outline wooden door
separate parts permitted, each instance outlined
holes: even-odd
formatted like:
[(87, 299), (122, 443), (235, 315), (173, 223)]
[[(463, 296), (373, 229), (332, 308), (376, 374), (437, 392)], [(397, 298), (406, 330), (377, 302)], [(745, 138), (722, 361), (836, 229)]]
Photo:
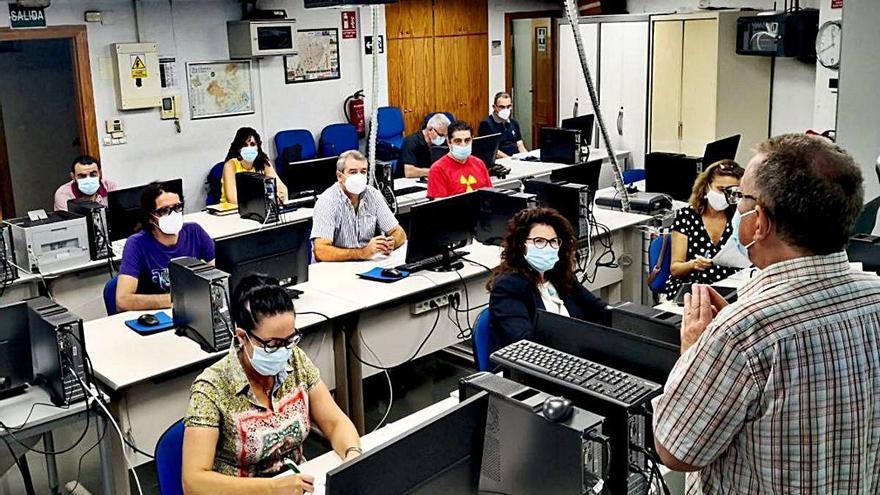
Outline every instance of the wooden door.
[(486, 34), (488, 30), (488, 0), (435, 0), (434, 5), (434, 36), (452, 36), (472, 34)]
[(682, 71), (681, 125), (681, 152), (692, 156), (702, 156), (707, 143), (715, 140), (717, 99), (718, 47), (718, 22), (714, 19), (684, 21), (684, 37)]
[(651, 104), (650, 151), (681, 152), (680, 137), (681, 117), (682, 77), (683, 21), (655, 21), (653, 25), (653, 56), (651, 76)]
[(488, 35), (466, 35), (468, 36), (435, 37), (436, 98), (437, 104), (436, 110), (452, 112), (457, 119), (467, 121), (476, 129), (480, 123), (489, 113), (488, 64)]
[(555, 42), (551, 18), (532, 20), (533, 33), (532, 54), (532, 122), (531, 143), (524, 143), (528, 149), (533, 149), (538, 146), (539, 130), (543, 127), (556, 127), (555, 90), (554, 49)]
[(403, 114), (405, 125), (405, 132), (408, 134), (420, 129), (425, 114), (434, 110), (435, 101), (434, 62), (434, 38), (421, 38), (389, 39), (387, 44), (388, 50), (388, 78), (389, 104), (400, 108)]
[(431, 37), (433, 33), (433, 9), (432, 0), (400, 0), (399, 2), (385, 5), (385, 12), (386, 33), (388, 39), (395, 39), (419, 37)]

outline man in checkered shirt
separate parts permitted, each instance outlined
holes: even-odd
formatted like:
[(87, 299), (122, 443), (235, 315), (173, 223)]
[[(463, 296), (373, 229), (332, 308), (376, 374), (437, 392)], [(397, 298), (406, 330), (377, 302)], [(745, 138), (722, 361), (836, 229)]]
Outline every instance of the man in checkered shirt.
[(696, 286), (686, 301), (681, 333), (682, 355), (669, 376), (663, 395), (654, 401), (654, 443), (662, 461), (673, 470), (696, 472), (687, 476), (687, 494), (880, 494), (880, 277), (850, 270), (844, 248), (863, 203), (862, 176), (850, 155), (826, 140), (800, 135), (783, 135), (762, 143), (747, 167), (740, 189), (731, 191), (728, 200), (738, 206), (733, 235), (761, 273), (739, 290), (738, 302), (729, 305), (709, 286)]

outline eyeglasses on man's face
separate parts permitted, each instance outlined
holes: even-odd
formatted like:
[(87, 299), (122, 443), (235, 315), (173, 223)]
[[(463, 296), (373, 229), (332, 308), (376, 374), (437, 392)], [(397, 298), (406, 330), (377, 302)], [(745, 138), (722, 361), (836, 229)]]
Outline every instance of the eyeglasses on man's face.
[(738, 205), (741, 201), (745, 199), (749, 199), (757, 202), (757, 198), (755, 196), (743, 193), (741, 186), (729, 186), (720, 190), (724, 193), (728, 203), (731, 205)]

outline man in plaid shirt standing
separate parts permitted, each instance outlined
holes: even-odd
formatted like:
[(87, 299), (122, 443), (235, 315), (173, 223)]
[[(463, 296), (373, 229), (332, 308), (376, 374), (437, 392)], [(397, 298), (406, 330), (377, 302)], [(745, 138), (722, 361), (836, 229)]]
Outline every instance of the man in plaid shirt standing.
[(682, 354), (667, 381), (663, 395), (654, 400), (654, 443), (662, 461), (673, 470), (697, 472), (687, 476), (687, 494), (880, 494), (880, 277), (850, 270), (844, 248), (863, 203), (862, 177), (851, 156), (826, 140), (800, 135), (783, 135), (762, 143), (743, 176), (740, 190), (731, 191), (728, 200), (736, 205), (733, 239), (761, 272), (740, 290), (738, 301), (729, 305), (709, 286), (696, 286), (686, 301), (681, 333)]

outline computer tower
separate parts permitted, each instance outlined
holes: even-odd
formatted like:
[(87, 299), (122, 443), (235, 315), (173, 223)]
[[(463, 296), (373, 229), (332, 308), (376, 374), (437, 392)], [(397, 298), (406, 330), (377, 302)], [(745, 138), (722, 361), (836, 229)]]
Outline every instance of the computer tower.
[(278, 221), (277, 189), (275, 178), (254, 172), (240, 172), (235, 175), (239, 214), (241, 218), (255, 220), (261, 223), (274, 223)]
[(33, 379), (33, 368), (31, 356), (31, 344), (29, 330), (27, 304), (23, 301), (0, 306), (0, 350), (0, 398), (13, 395), (24, 390)]
[(74, 199), (68, 201), (68, 211), (85, 217), (89, 243), (89, 251), (92, 260), (106, 259), (111, 254), (111, 248), (109, 240), (109, 233), (107, 229), (106, 210), (104, 206), (96, 202), (87, 200), (82, 198)]
[(85, 399), (86, 393), (84, 386), (89, 386), (89, 380), (86, 372), (84, 356), (85, 352), (82, 325), (82, 320), (62, 306), (45, 297), (38, 297), (27, 301), (29, 329), (31, 344), (31, 353), (35, 382), (46, 387), (54, 404), (60, 406), (65, 406)]
[(13, 281), (19, 277), (19, 272), (15, 265), (15, 261), (11, 235), (11, 226), (0, 222), (0, 287)]
[(570, 222), (574, 230), (575, 236), (579, 239), (587, 238), (589, 234), (589, 217), (592, 206), (592, 193), (588, 186), (572, 183), (556, 183), (535, 179), (523, 180), (525, 192), (536, 195), (538, 206), (555, 209)]
[(548, 128), (540, 128), (540, 145), (541, 161), (547, 163), (578, 164), (584, 162), (587, 158), (583, 152), (582, 145), (582, 137), (580, 129)]
[(229, 310), (229, 301), (228, 274), (195, 258), (184, 257), (172, 260), (169, 265), (172, 299), (174, 303), (173, 322), (178, 331), (197, 342), (207, 352), (217, 352), (229, 347), (232, 339), (234, 327)]

